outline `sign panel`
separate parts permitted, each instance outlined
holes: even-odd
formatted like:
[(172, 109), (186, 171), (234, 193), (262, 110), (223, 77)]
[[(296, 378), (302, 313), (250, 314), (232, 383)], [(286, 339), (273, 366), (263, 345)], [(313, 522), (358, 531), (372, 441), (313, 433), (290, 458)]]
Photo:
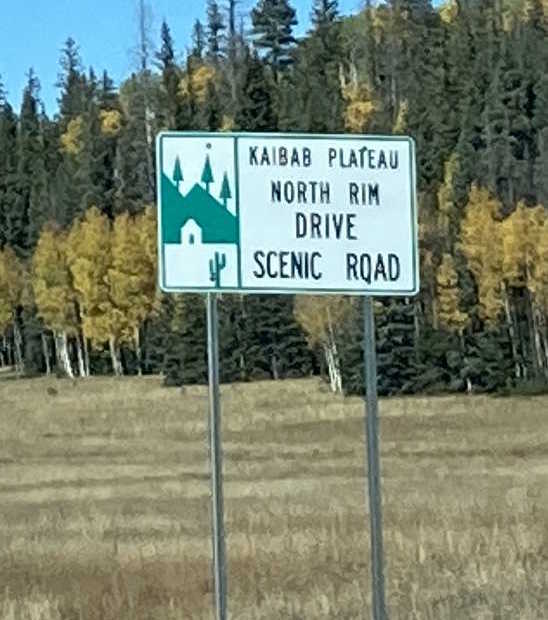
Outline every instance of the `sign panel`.
[(358, 294), (379, 296), (414, 295), (419, 289), (414, 144), (410, 138), (351, 135), (326, 135), (166, 132), (157, 137), (159, 264), (160, 288), (168, 292), (318, 293)]

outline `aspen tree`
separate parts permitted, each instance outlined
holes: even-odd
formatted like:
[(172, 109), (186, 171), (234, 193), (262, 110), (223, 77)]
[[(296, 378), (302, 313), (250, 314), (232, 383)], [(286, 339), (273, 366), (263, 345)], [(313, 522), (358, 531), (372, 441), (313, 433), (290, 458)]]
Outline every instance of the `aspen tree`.
[(331, 391), (342, 393), (342, 372), (336, 337), (337, 328), (350, 308), (350, 302), (345, 298), (338, 296), (311, 296), (306, 295), (295, 298), (295, 317), (306, 333), (311, 346), (320, 346), (323, 352), (329, 375)]
[(58, 364), (71, 379), (74, 375), (68, 349), (68, 337), (78, 338), (80, 328), (76, 303), (76, 293), (72, 284), (72, 276), (68, 265), (67, 248), (67, 235), (48, 225), (41, 233), (32, 261), (32, 282), (35, 301), (38, 309), (38, 313), (46, 325), (54, 334)]
[(350, 83), (344, 87), (342, 93), (346, 104), (344, 112), (344, 123), (347, 130), (353, 133), (362, 133), (368, 129), (378, 109), (378, 105), (375, 101), (366, 85), (362, 84), (361, 85)]
[(470, 193), (469, 199), (461, 226), (461, 246), (464, 254), (467, 259), (469, 268), (475, 279), (478, 289), (479, 313), (481, 318), (488, 323), (495, 324), (504, 307), (503, 290), (501, 283), (502, 269), (502, 245), (501, 228), (499, 220), (500, 204), (496, 199), (491, 197), (487, 190), (473, 186)]
[(11, 248), (7, 247), (2, 251), (0, 251), (0, 332), (5, 332), (11, 325), (13, 332), (16, 370), (21, 375), (24, 371), (23, 342), (17, 314), (22, 302), (24, 290), (24, 272), (23, 265)]
[[(524, 203), (520, 203), (510, 216), (506, 218), (502, 224), (503, 237), (503, 273), (511, 305), (513, 291), (520, 290), (525, 293), (527, 302), (526, 310), (530, 335), (531, 355), (535, 372), (538, 374), (544, 365), (544, 358), (539, 314), (532, 285), (532, 281), (538, 264), (538, 247), (544, 220), (544, 211), (542, 207), (534, 209), (526, 207)], [(526, 343), (521, 342), (522, 350), (526, 351)]]
[(108, 271), (108, 279), (110, 287), (110, 299), (112, 303), (112, 312), (116, 317), (117, 324), (121, 327), (120, 337), (122, 341), (133, 342), (138, 362), (138, 372), (142, 372), (141, 336), (140, 331), (143, 323), (150, 315), (154, 307), (156, 287), (155, 282), (155, 225), (153, 210), (149, 207), (142, 215), (132, 218), (127, 214), (120, 215), (114, 222), (112, 233), (112, 256), (111, 265)]
[(488, 327), (496, 325), (499, 315), (504, 312), (511, 341), (515, 375), (518, 380), (524, 373), (518, 354), (518, 342), (512, 310), (503, 279), (503, 251), (502, 228), (500, 221), (501, 203), (489, 194), (488, 190), (473, 185), (471, 189), (461, 226), (461, 239), (460, 244), (478, 288), (479, 316), (483, 319)]
[(120, 350), (120, 344), (123, 335), (125, 318), (112, 302), (108, 277), (112, 262), (112, 234), (110, 222), (95, 206), (87, 211), (83, 220), (75, 223), (69, 235), (68, 242), (69, 265), (82, 314), (82, 323), (84, 335), (96, 347), (108, 341), (114, 375), (119, 376), (123, 374)]
[(458, 284), (458, 276), (455, 267), (454, 258), (448, 253), (444, 254), (436, 275), (438, 306), (438, 318), (441, 326), (452, 332), (457, 332), (460, 336), (469, 323), (469, 318), (468, 314), (460, 310), (460, 298)]

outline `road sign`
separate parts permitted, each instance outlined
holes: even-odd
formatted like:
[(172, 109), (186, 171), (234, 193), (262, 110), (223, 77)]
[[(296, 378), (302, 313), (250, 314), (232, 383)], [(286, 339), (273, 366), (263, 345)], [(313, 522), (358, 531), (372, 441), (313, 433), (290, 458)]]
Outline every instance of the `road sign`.
[(410, 138), (350, 135), (325, 135), (165, 132), (157, 137), (157, 155), (159, 224), (159, 285), (164, 291), (173, 292), (342, 293), (381, 296), (414, 295), (419, 289), (414, 144)]
[(412, 296), (419, 290), (414, 142), (409, 138), (379, 136), (164, 132), (157, 137), (159, 285), (166, 292), (207, 292), (208, 335), (210, 456), (212, 475), (213, 555), (216, 619), (226, 620), (227, 598), (223, 503), (217, 292), (268, 293), (340, 293), (364, 295), (364, 363), (366, 390), (366, 425), (371, 546), (372, 620), (386, 620), (380, 473), (375, 332), (373, 296)]

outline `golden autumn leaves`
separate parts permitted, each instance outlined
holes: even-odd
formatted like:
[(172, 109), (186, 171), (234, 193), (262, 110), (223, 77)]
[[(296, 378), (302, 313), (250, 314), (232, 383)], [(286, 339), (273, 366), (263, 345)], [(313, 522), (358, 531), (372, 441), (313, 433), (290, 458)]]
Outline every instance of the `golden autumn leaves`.
[(495, 323), (504, 309), (508, 288), (525, 288), (531, 296), (531, 303), (539, 306), (544, 313), (548, 312), (548, 235), (547, 214), (545, 208), (541, 206), (530, 208), (520, 203), (510, 216), (504, 219), (500, 217), (501, 205), (486, 190), (472, 187), (464, 219), (461, 226), (461, 246), (478, 288), (478, 299), (482, 318), (488, 322)]
[[(139, 359), (140, 353), (140, 328), (153, 311), (156, 298), (156, 221), (152, 207), (135, 217), (123, 213), (112, 222), (96, 208), (91, 208), (82, 220), (76, 221), (69, 231), (62, 231), (50, 226), (45, 228), (40, 237), (31, 263), (30, 277), (39, 316), (53, 333), (75, 338), (84, 349), (88, 340), (95, 347), (108, 342), (115, 374), (121, 374), (120, 345), (126, 342), (134, 347)], [(83, 374), (89, 373), (83, 355)]]

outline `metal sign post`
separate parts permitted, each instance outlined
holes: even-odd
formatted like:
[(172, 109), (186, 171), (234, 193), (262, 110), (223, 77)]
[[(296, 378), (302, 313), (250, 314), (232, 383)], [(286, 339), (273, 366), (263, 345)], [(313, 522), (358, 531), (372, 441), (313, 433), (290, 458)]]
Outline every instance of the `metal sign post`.
[(217, 312), (217, 294), (208, 292), (207, 299), (208, 372), (209, 376), (209, 442), (211, 473), (212, 511), (212, 530), (214, 584), (215, 598), (216, 620), (226, 620), (227, 599), (226, 584), (226, 565), (222, 471), (221, 427), (219, 377), (218, 317)]
[(367, 448), (370, 525), (372, 591), (372, 602), (373, 620), (386, 620), (384, 573), (383, 537), (382, 520), (382, 504), (380, 478), (379, 434), (378, 415), (377, 380), (374, 308), (372, 297), (364, 297), (363, 303), (364, 321), (364, 357), (366, 396), (366, 426)]

